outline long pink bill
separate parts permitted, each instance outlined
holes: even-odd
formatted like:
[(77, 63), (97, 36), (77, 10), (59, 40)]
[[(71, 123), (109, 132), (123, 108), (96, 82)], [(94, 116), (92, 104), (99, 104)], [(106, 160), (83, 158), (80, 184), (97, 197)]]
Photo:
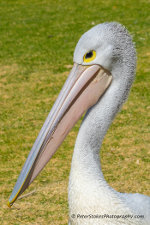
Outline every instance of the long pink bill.
[(97, 103), (97, 102), (111, 83), (112, 77), (110, 73), (98, 65), (86, 66), (79, 65), (75, 63), (70, 73), (68, 78), (63, 87), (57, 99), (46, 120), (31, 150), (21, 172), (11, 195), (8, 202), (9, 208), (15, 201), (25, 190), (32, 182), (40, 172), (45, 166), (61, 144), (71, 129), (84, 113), (92, 106)]

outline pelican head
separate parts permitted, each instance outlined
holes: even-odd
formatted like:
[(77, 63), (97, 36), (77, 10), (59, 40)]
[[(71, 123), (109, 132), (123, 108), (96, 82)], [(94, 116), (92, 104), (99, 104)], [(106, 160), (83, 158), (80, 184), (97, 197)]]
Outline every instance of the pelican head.
[[(9, 207), (14, 203), (18, 196), (22, 194), (44, 167), (61, 144), (71, 129), (83, 114), (85, 112), (94, 105), (98, 103), (105, 94), (115, 80), (120, 80), (121, 76), (124, 83), (128, 83), (126, 90), (131, 86), (134, 76), (135, 60), (129, 60), (136, 57), (131, 37), (123, 26), (115, 22), (113, 23), (106, 23), (98, 25), (94, 27), (82, 35), (74, 51), (74, 65), (58, 97), (45, 122), (33, 146), (25, 163), (8, 202)], [(123, 73), (117, 74), (116, 68), (126, 65), (126, 70), (132, 70), (131, 74), (124, 77)]]

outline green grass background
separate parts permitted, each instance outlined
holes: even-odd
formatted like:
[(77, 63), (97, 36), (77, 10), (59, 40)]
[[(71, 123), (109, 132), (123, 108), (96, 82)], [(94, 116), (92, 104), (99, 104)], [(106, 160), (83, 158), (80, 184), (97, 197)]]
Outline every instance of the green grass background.
[(146, 0), (128, 0), (124, 1), (120, 0), (115, 1), (109, 0), (84, 0), (78, 1), (54, 0), (1, 0), (0, 3), (0, 223), (6, 225), (11, 224), (15, 225), (22, 224), (37, 224), (44, 225), (67, 224), (68, 218), (67, 186), (73, 148), (80, 122), (72, 130), (58, 151), (44, 170), (26, 192), (27, 193), (36, 189), (34, 194), (28, 197), (18, 200), (10, 210), (6, 205), (8, 199), (24, 162), (35, 139), (67, 76), (72, 64), (72, 58), (75, 46), (78, 40), (82, 34), (94, 25), (107, 21), (117, 21), (125, 25), (132, 35), (136, 45), (138, 61), (137, 70), (137, 75), (128, 100), (123, 109), (111, 126), (105, 138), (101, 152), (102, 169), (106, 180), (112, 187), (122, 192), (137, 192), (149, 195), (150, 193), (149, 185), (150, 173), (150, 139), (149, 127), (150, 119), (150, 88), (150, 71), (149, 67), (150, 55), (150, 16), (149, 11), (150, 5), (150, 1)]

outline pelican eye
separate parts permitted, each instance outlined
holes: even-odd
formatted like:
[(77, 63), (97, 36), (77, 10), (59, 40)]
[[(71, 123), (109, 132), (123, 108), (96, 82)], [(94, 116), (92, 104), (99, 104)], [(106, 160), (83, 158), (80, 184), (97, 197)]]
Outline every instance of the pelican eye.
[(86, 64), (87, 63), (90, 62), (94, 60), (96, 56), (96, 52), (93, 50), (92, 50), (88, 52), (84, 55), (83, 60)]

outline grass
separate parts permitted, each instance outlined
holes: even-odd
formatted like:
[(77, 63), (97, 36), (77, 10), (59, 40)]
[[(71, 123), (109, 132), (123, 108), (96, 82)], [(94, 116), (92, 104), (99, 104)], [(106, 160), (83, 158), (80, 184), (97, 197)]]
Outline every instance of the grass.
[(150, 195), (149, 185), (150, 157), (149, 113), (150, 109), (149, 103), (150, 99), (149, 91), (150, 73), (149, 67), (150, 53), (149, 2), (145, 0), (122, 1), (98, 0), (67, 1), (63, 0), (50, 1), (46, 0), (33, 0), (29, 1), (25, 0), (1, 0), (0, 7), (0, 85), (0, 122), (1, 126), (0, 153), (0, 218), (1, 224), (7, 225), (30, 224), (54, 225), (67, 224), (68, 218), (67, 186), (72, 154), (75, 140), (80, 123), (80, 120), (75, 127), (70, 133), (58, 151), (44, 170), (31, 186), (26, 193), (36, 189), (35, 193), (29, 197), (19, 200), (10, 210), (6, 205), (8, 199), (24, 162), (33, 143), (69, 72), (73, 53), (76, 44), (81, 35), (95, 24), (101, 23), (105, 21), (117, 21), (125, 25), (133, 36), (137, 51), (138, 58), (137, 75), (128, 100), (123, 109), (111, 126), (105, 138), (101, 152), (102, 169), (106, 180), (112, 187), (122, 192), (138, 192)]

